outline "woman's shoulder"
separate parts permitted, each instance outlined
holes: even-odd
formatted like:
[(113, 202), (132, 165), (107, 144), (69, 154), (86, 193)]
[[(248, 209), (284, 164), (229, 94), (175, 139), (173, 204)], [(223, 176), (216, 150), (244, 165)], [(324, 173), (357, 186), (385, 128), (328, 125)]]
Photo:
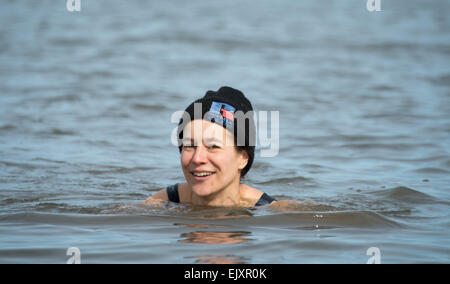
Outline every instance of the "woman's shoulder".
[(254, 206), (260, 199), (263, 196), (264, 192), (260, 190), (250, 186), (241, 183), (240, 188), (241, 200), (248, 206)]
[(180, 183), (173, 184), (161, 189), (152, 195), (146, 200), (143, 202), (147, 204), (149, 203), (153, 203), (155, 199), (156, 200), (170, 201), (174, 201), (175, 198), (177, 203), (186, 203), (190, 202), (190, 198), (191, 196), (188, 184), (180, 182)]
[(159, 200), (168, 201), (168, 196), (166, 188), (161, 188), (163, 189), (159, 189), (156, 193), (153, 194), (144, 201), (144, 204), (150, 204), (155, 202), (156, 201), (161, 201)]

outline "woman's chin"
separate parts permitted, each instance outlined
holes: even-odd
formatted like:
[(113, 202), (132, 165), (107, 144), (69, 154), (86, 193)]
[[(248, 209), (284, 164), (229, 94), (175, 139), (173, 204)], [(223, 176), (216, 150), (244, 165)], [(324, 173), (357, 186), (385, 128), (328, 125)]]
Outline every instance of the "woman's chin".
[(212, 188), (204, 185), (193, 185), (192, 187), (192, 191), (198, 196), (205, 197), (212, 194), (213, 192)]

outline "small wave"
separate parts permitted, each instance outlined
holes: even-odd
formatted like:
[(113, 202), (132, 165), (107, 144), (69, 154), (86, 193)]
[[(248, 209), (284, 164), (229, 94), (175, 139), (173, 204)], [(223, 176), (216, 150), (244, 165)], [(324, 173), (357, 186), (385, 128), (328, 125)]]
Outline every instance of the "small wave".
[(261, 216), (256, 216), (252, 222), (259, 225), (270, 225), (301, 229), (309, 228), (318, 229), (322, 228), (330, 229), (356, 227), (359, 228), (400, 228), (402, 225), (384, 216), (372, 211), (340, 211), (338, 212), (308, 212), (286, 213)]
[(343, 148), (358, 149), (362, 150), (383, 149), (399, 151), (409, 151), (414, 149), (418, 147), (429, 146), (435, 146), (433, 145), (427, 144), (425, 145), (417, 144), (395, 143), (390, 144), (386, 143), (349, 143), (351, 144), (346, 144), (339, 147)]
[(57, 96), (44, 98), (43, 99), (47, 104), (65, 102), (72, 102), (79, 101), (80, 99), (80, 97), (76, 94), (65, 94)]
[(23, 163), (8, 161), (0, 161), (0, 164), (2, 164), (8, 167), (14, 167), (27, 170), (32, 170), (42, 167), (39, 165), (35, 165), (27, 163)]
[(80, 79), (85, 80), (96, 78), (96, 79), (100, 79), (105, 78), (105, 79), (112, 78), (119, 78), (122, 76), (116, 72), (114, 72), (103, 70), (96, 70), (94, 71), (79, 73)]
[(429, 80), (434, 84), (436, 84), (444, 86), (450, 86), (450, 74), (446, 74), (446, 75), (439, 76), (430, 78)]
[(311, 200), (298, 201), (288, 196), (280, 195), (273, 195), (279, 201), (268, 206), (261, 207), (265, 210), (271, 211), (272, 213), (283, 212), (317, 212), (338, 211), (341, 209), (330, 205), (321, 204)]
[(382, 215), (372, 211), (349, 211), (327, 212), (267, 212), (263, 215), (248, 209), (214, 209), (192, 210), (192, 207), (167, 203), (158, 206), (141, 204), (119, 204), (93, 208), (78, 207), (60, 203), (42, 202), (36, 207), (36, 211), (28, 213), (15, 213), (0, 214), (0, 222), (22, 222), (58, 224), (112, 224), (116, 225), (125, 224), (147, 224), (151, 222), (202, 229), (218, 229), (227, 228), (231, 226), (269, 228), (283, 228), (301, 230), (330, 230), (344, 228), (403, 228), (404, 226)]
[[(265, 162), (259, 161), (255, 161), (253, 165), (252, 166), (253, 171), (254, 169), (267, 170), (271, 169), (273, 166), (270, 164)], [(450, 165), (450, 160), (449, 163)]]
[(71, 211), (73, 212), (68, 211), (60, 213), (50, 212), (39, 212), (37, 211), (28, 213), (20, 212), (22, 213), (0, 214), (0, 223), (9, 222), (25, 222), (33, 224), (40, 224), (44, 223), (49, 224), (62, 225), (66, 224), (71, 225), (96, 225), (101, 224), (106, 225), (110, 224), (115, 225), (128, 224), (126, 225), (135, 224), (148, 224), (149, 220), (165, 222), (169, 221), (173, 223), (173, 219), (169, 216), (148, 214), (148, 209), (146, 214), (124, 214), (118, 211), (114, 212), (99, 208), (96, 212), (83, 214), (83, 212)]
[(220, 264), (245, 264), (250, 260), (247, 258), (231, 254), (220, 254), (216, 255), (204, 254), (202, 255), (188, 256), (185, 258), (190, 259), (196, 259), (195, 263)]
[(63, 161), (49, 159), (40, 157), (35, 157), (37, 158), (33, 158), (32, 161), (40, 161), (53, 163), (60, 164), (68, 164), (67, 162)]
[(415, 113), (395, 112), (382, 112), (378, 113), (374, 113), (361, 115), (361, 118), (366, 119), (381, 119), (394, 120), (398, 121), (401, 120), (405, 122), (411, 122), (408, 120), (415, 120), (413, 119), (422, 120), (433, 120), (434, 118), (433, 116), (427, 115), (423, 115)]
[(385, 85), (381, 84), (383, 85), (377, 85), (370, 88), (371, 89), (375, 91), (388, 92), (393, 91), (397, 91), (398, 89), (397, 87), (390, 85)]
[(83, 46), (84, 48), (89, 45), (90, 45), (91, 41), (90, 39), (76, 38), (67, 38), (60, 37), (52, 39), (51, 40), (50, 38), (49, 43), (57, 46), (70, 46), (72, 47), (77, 46)]
[(160, 202), (148, 204), (145, 204), (141, 202), (136, 203), (125, 203), (111, 204), (107, 208), (103, 208), (100, 212), (101, 215), (122, 214), (120, 215), (132, 216), (136, 215), (137, 216), (141, 215), (158, 217), (181, 216), (185, 216), (191, 209), (190, 205), (171, 203), (173, 202)]
[(45, 130), (37, 132), (39, 135), (48, 136), (46, 135), (54, 136), (52, 135), (61, 136), (73, 136), (77, 135), (77, 133), (73, 131), (60, 129), (58, 128), (51, 128), (53, 129)]
[[(18, 248), (14, 248), (2, 247), (0, 249), (1, 261), (2, 263), (19, 264), (19, 263), (23, 264), (38, 263), (34, 261), (34, 257), (40, 258), (38, 257), (45, 255), (47, 258), (60, 259), (61, 252), (61, 248), (45, 247)], [(39, 263), (56, 263), (55, 261), (51, 261), (47, 259), (43, 260), (40, 260)]]
[(447, 176), (450, 172), (450, 171), (446, 170), (442, 168), (428, 167), (424, 168), (422, 168), (413, 170), (413, 172), (427, 174), (447, 174)]
[(312, 179), (300, 176), (296, 177), (285, 177), (272, 179), (264, 181), (256, 181), (253, 183), (260, 185), (264, 185), (283, 184), (287, 184), (289, 185), (294, 184), (297, 182), (313, 181), (312, 180)]
[(74, 204), (70, 204), (61, 202), (47, 202), (43, 201), (45, 202), (40, 202), (33, 206), (33, 210), (35, 210), (38, 212), (49, 213), (58, 214), (56, 215), (62, 214), (66, 214), (70, 213), (77, 214), (91, 215), (91, 216), (99, 214), (105, 209), (105, 205), (92, 206), (82, 206)]
[(154, 111), (163, 111), (167, 109), (164, 105), (152, 105), (139, 103), (137, 104), (133, 104), (132, 107), (133, 108), (137, 110)]
[(152, 167), (134, 167), (130, 168), (120, 167), (110, 167), (110, 169), (94, 169), (87, 170), (83, 171), (93, 175), (116, 174), (124, 174), (136, 172), (141, 171), (147, 171), (155, 169)]
[[(285, 208), (285, 210), (278, 210), (275, 208), (225, 208), (195, 207), (187, 205), (164, 202), (156, 204), (121, 204), (101, 212), (103, 214), (112, 214), (141, 215), (168, 218), (174, 218), (174, 225), (188, 226), (194, 228), (221, 228), (238, 224), (242, 226), (274, 227), (293, 228), (301, 230), (330, 229), (354, 227), (363, 228), (388, 228), (403, 227), (400, 224), (392, 220), (387, 217), (372, 211), (357, 210), (353, 211), (336, 211), (337, 208), (321, 205), (298, 206), (294, 208)], [(213, 219), (214, 223), (210, 223)]]
[(10, 124), (6, 124), (1, 126), (0, 127), (0, 131), (7, 131), (15, 129), (16, 127)]
[(439, 202), (439, 200), (431, 196), (426, 194), (407, 187), (400, 186), (398, 187), (370, 192), (367, 193), (385, 200), (393, 201), (391, 200), (399, 201), (405, 203), (419, 204), (434, 203)]
[(76, 135), (76, 133), (72, 131), (68, 130), (64, 130), (56, 128), (52, 129), (50, 133), (54, 135), (70, 135), (68, 136)]
[(2, 200), (0, 204), (3, 206), (10, 205), (21, 204), (21, 205), (25, 203), (32, 203), (40, 201), (40, 198), (37, 198), (31, 197), (29, 198), (9, 198)]

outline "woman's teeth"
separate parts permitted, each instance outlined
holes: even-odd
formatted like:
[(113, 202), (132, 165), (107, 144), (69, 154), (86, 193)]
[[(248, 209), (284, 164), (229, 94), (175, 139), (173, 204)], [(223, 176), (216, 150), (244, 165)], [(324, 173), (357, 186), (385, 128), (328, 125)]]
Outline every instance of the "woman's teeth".
[(213, 172), (203, 172), (195, 173), (196, 172), (192, 173), (194, 176), (201, 177), (208, 176), (213, 174)]

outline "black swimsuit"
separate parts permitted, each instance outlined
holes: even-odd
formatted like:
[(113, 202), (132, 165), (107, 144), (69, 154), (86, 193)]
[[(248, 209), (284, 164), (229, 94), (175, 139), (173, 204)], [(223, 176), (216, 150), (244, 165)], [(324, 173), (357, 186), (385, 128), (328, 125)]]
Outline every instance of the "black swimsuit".
[[(178, 190), (178, 183), (167, 187), (166, 190), (168, 197), (169, 201), (173, 202), (178, 203), (180, 202)], [(267, 205), (271, 203), (276, 200), (267, 194), (265, 193), (263, 193), (263, 194), (255, 205), (256, 206), (260, 206)]]

